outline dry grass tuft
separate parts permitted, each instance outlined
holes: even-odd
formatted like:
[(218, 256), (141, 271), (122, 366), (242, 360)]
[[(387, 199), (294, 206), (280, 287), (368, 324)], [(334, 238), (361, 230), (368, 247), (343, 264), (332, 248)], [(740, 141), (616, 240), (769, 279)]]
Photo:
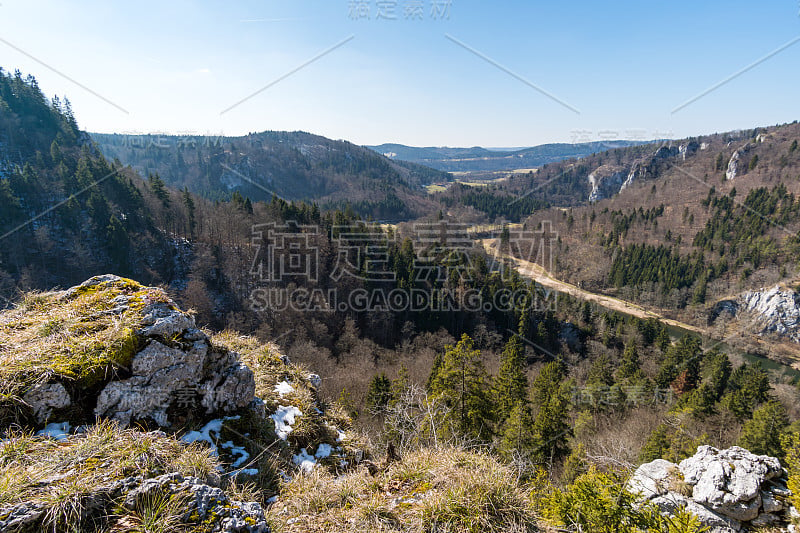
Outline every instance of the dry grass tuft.
[(322, 531), (334, 533), (366, 530), (421, 533), (437, 531), (454, 533), (536, 531), (540, 526), (525, 488), (519, 484), (513, 472), (490, 455), (453, 448), (423, 449), (410, 453), (400, 461), (392, 464), (387, 470), (373, 477), (363, 468), (337, 478), (325, 471), (315, 471), (308, 475), (298, 477), (283, 486), (279, 500), (270, 511), (270, 518), (283, 532)]
[[(83, 434), (73, 436), (62, 442), (33, 436), (29, 433), (12, 433), (0, 446), (0, 507), (6, 508), (25, 501), (46, 507), (44, 526), (49, 529), (61, 531), (80, 523), (86, 518), (87, 508), (107, 491), (113, 482), (132, 476), (152, 477), (173, 472), (210, 480), (217, 476), (218, 461), (205, 449), (197, 445), (187, 445), (160, 433), (144, 433), (134, 430), (122, 430), (114, 423), (100, 422)], [(153, 501), (125, 518), (124, 525), (160, 522), (169, 523), (165, 516), (180, 507), (180, 503), (166, 496), (164, 501)], [(140, 531), (159, 531), (159, 529), (140, 529)]]

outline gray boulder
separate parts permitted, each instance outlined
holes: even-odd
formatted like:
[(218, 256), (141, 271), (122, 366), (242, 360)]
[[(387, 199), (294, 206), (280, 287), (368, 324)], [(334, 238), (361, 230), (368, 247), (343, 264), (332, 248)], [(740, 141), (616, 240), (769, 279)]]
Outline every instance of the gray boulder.
[(781, 475), (783, 470), (777, 458), (756, 455), (736, 446), (726, 450), (718, 450), (710, 446), (701, 446), (693, 457), (686, 459), (680, 463), (679, 468), (686, 482), (693, 486), (693, 499), (715, 511), (741, 521), (752, 520), (758, 516), (761, 505), (761, 486), (765, 481)]
[(639, 496), (641, 501), (656, 505), (663, 513), (670, 514), (682, 506), (695, 515), (714, 533), (728, 533), (742, 530), (745, 525), (772, 525), (787, 520), (786, 498), (792, 494), (786, 487), (783, 477), (785, 473), (777, 458), (754, 454), (740, 447), (719, 450), (710, 446), (700, 446), (695, 455), (682, 461), (677, 465), (660, 459), (640, 466), (629, 480), (627, 487), (629, 491)]
[(670, 475), (677, 471), (676, 465), (668, 461), (661, 459), (660, 459), (641, 465), (635, 472), (628, 482), (628, 489), (630, 493), (638, 494), (643, 498), (649, 500), (658, 496), (665, 495), (668, 491), (668, 483)]
[[(255, 381), (252, 371), (241, 363), (239, 354), (212, 346), (208, 336), (197, 327), (193, 317), (179, 309), (163, 290), (145, 286), (113, 275), (96, 276), (60, 294), (59, 299), (81, 298), (85, 294), (100, 291), (111, 291), (110, 309), (102, 314), (124, 314), (137, 317), (131, 327), (134, 333), (136, 352), (132, 354), (128, 368), (120, 365), (119, 372), (113, 374), (98, 393), (93, 413), (87, 413), (86, 418), (100, 417), (115, 420), (125, 427), (138, 420), (151, 420), (162, 427), (171, 426), (168, 413), (178, 410), (184, 412), (194, 407), (187, 402), (197, 402), (196, 408), (204, 408), (205, 415), (218, 417), (230, 414), (251, 404), (255, 396)], [(56, 383), (35, 386), (27, 391), (25, 398), (40, 423), (46, 421), (53, 411), (71, 405), (71, 400), (63, 385)]]
[(651, 503), (655, 505), (664, 513), (669, 514), (673, 514), (682, 508), (686, 511), (696, 516), (703, 525), (710, 528), (706, 533), (739, 533), (742, 529), (741, 522), (714, 512), (691, 499), (675, 493), (669, 493), (652, 499)]
[(31, 407), (37, 420), (41, 424), (45, 424), (48, 420), (55, 409), (62, 409), (70, 406), (72, 402), (70, 397), (65, 387), (61, 383), (36, 384), (24, 394), (23, 401)]

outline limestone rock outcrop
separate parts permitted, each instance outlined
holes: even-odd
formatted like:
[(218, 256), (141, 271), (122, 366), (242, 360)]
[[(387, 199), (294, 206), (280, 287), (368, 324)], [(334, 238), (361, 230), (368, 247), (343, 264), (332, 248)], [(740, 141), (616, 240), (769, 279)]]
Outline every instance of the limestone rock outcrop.
[(628, 482), (628, 490), (640, 496), (641, 500), (655, 505), (664, 513), (671, 513), (682, 507), (698, 517), (711, 533), (732, 533), (741, 531), (748, 525), (765, 525), (785, 522), (788, 518), (789, 505), (786, 499), (790, 494), (786, 486), (785, 472), (777, 458), (754, 454), (738, 446), (722, 450), (707, 446), (700, 446), (695, 455), (682, 461), (678, 465), (661, 459), (640, 466)]
[(40, 424), (44, 424), (56, 410), (68, 408), (77, 402), (70, 395), (97, 394), (92, 410), (77, 417), (89, 422), (96, 417), (113, 420), (125, 427), (137, 421), (150, 421), (161, 427), (170, 427), (170, 411), (185, 410), (189, 402), (203, 407), (202, 416), (216, 417), (232, 414), (252, 403), (255, 396), (255, 382), (253, 372), (241, 362), (238, 353), (213, 346), (206, 334), (198, 329), (192, 316), (182, 311), (161, 289), (145, 287), (114, 275), (95, 277), (54, 297), (55, 305), (79, 305), (75, 302), (82, 298), (95, 298), (94, 304), (102, 318), (125, 317), (131, 326), (120, 331), (117, 339), (113, 334), (103, 340), (108, 345), (120, 345), (119, 351), (129, 350), (125, 357), (117, 357), (98, 378), (102, 386), (92, 393), (92, 387), (81, 390), (75, 380), (61, 380), (57, 374), (28, 388), (22, 397)]
[(721, 316), (734, 317), (748, 324), (748, 331), (762, 335), (774, 335), (796, 342), (800, 342), (800, 295), (793, 289), (777, 285), (771, 288), (745, 292), (734, 299), (721, 300), (713, 308), (709, 318), (711, 323)]

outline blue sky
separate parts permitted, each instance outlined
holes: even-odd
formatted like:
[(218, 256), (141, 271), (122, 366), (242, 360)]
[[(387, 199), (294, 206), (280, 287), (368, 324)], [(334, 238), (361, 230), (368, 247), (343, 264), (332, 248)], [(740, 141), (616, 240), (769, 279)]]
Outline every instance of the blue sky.
[[(798, 120), (798, 87), (800, 83), (800, 41), (675, 113), (673, 109), (800, 36), (799, 0), (730, 1), (576, 1), (546, 2), (532, 1), (422, 0), (422, 18), (405, 18), (413, 0), (383, 1), (383, 14), (396, 20), (377, 19), (380, 0), (259, 0), (235, 2), (182, 0), (153, 2), (0, 0), (0, 66), (34, 74), (47, 94), (68, 95), (82, 129), (106, 132), (159, 132), (236, 135), (265, 130), (303, 130), (360, 144), (395, 142), (413, 145), (486, 146), (519, 146), (614, 137), (637, 138), (680, 137)], [(349, 41), (229, 111), (221, 112), (352, 36)], [(512, 72), (506, 72), (445, 36), (449, 36)], [(369, 8), (369, 17), (356, 18), (356, 3)], [(548, 97), (518, 78), (526, 80), (580, 113)]]

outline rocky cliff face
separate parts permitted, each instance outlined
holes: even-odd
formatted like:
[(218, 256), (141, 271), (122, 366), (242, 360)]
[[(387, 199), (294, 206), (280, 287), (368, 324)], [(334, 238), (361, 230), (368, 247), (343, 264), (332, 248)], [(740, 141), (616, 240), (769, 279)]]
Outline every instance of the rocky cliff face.
[(635, 182), (640, 181), (658, 175), (663, 165), (668, 164), (670, 160), (674, 160), (679, 157), (684, 161), (689, 157), (695, 154), (701, 147), (697, 142), (691, 141), (677, 147), (670, 145), (662, 145), (651, 155), (642, 158), (625, 167), (604, 165), (599, 167), (588, 176), (589, 183), (591, 190), (589, 197), (589, 202), (595, 202), (615, 195), (631, 186)]
[(711, 533), (737, 533), (750, 527), (773, 526), (788, 523), (791, 510), (787, 499), (791, 494), (786, 485), (786, 473), (777, 458), (756, 455), (738, 447), (722, 450), (707, 446), (701, 446), (693, 457), (683, 460), (677, 465), (661, 459), (640, 466), (629, 481), (628, 490), (640, 496), (642, 500), (655, 504), (663, 513), (671, 513), (681, 507), (696, 515)]
[(618, 192), (624, 180), (624, 170), (618, 167), (603, 165), (590, 174), (588, 178), (591, 189), (589, 200), (591, 202), (596, 202), (602, 199), (612, 196)]
[(712, 322), (721, 316), (733, 317), (747, 324), (749, 330), (760, 335), (773, 335), (796, 342), (800, 342), (800, 296), (794, 290), (777, 285), (771, 288), (745, 292), (734, 299), (724, 300), (717, 303), (712, 310), (710, 318)]

